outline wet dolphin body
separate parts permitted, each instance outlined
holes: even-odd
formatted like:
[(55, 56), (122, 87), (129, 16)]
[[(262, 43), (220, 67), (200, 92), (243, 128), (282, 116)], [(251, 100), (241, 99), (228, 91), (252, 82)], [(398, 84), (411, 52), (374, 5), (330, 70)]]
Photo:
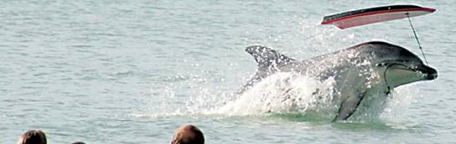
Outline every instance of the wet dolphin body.
[(252, 87), (263, 79), (277, 72), (294, 72), (315, 78), (322, 81), (330, 78), (334, 78), (336, 85), (334, 92), (340, 99), (340, 103), (338, 112), (334, 120), (345, 120), (353, 114), (362, 101), (368, 97), (378, 96), (378, 93), (384, 97), (389, 94), (391, 90), (399, 86), (417, 81), (432, 80), (437, 77), (437, 71), (429, 66), (425, 65), (419, 57), (402, 47), (384, 42), (373, 41), (360, 44), (349, 48), (324, 55), (319, 56), (303, 61), (299, 61), (281, 54), (269, 48), (262, 46), (251, 46), (246, 48), (246, 52), (252, 55), (258, 64), (258, 69), (252, 79), (242, 88), (241, 92), (245, 91)]

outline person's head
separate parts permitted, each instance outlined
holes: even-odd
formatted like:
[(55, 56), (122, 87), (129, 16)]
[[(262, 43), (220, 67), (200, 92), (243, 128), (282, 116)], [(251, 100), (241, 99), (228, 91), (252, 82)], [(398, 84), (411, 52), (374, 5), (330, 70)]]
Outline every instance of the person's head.
[(73, 142), (75, 143), (71, 143), (74, 144), (86, 144), (83, 142)]
[(30, 130), (21, 135), (19, 139), (17, 144), (47, 144), (47, 141), (46, 136), (43, 131), (37, 130)]
[(199, 129), (192, 125), (184, 125), (182, 126), (176, 130), (175, 134), (171, 143), (172, 144), (204, 144), (204, 138), (203, 134)]

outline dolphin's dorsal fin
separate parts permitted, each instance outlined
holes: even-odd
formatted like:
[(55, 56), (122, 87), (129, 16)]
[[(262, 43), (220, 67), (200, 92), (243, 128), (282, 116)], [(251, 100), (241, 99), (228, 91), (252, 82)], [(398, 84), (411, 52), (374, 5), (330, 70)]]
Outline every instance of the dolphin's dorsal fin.
[(263, 46), (255, 45), (254, 46), (250, 46), (245, 49), (246, 52), (253, 56), (259, 67), (257, 71), (253, 76), (237, 93), (241, 93), (248, 89), (256, 83), (263, 79), (264, 78), (280, 70), (278, 65), (284, 65), (291, 62), (294, 62), (295, 60), (279, 53), (274, 50), (271, 49)]
[(265, 68), (270, 69), (271, 67), (275, 67), (280, 64), (285, 64), (290, 62), (295, 61), (295, 60), (279, 53), (274, 50), (270, 48), (264, 47), (265, 46), (253, 45), (255, 46), (250, 46), (245, 49), (246, 53), (247, 52), (254, 57), (255, 61), (257, 62), (260, 69), (264, 69)]

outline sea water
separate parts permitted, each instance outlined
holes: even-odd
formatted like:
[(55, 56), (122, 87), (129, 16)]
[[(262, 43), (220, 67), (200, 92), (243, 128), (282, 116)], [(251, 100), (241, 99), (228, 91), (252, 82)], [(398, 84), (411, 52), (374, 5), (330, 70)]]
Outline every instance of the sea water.
[[(147, 143), (159, 144), (169, 143), (175, 129), (183, 124), (194, 124), (204, 132), (208, 144), (242, 144), (353, 143), (454, 143), (456, 134), (455, 61), (456, 4), (449, 0), (427, 1), (423, 0), (385, 1), (350, 0), (346, 1), (283, 1), (273, 0), (259, 1), (177, 0), (173, 1), (149, 0), (120, 1), (114, 0), (74, 1), (54, 0), (19, 0), (0, 2), (0, 143), (15, 143), (22, 133), (30, 129), (40, 129), (46, 133), (49, 143), (67, 143), (82, 141), (91, 144), (116, 143), (126, 144)], [(430, 65), (438, 70), (440, 76), (435, 80), (411, 84), (395, 90), (379, 117), (372, 121), (355, 121), (332, 123), (327, 118), (334, 116), (330, 106), (323, 108), (329, 111), (321, 112), (312, 94), (316, 90), (331, 91), (331, 81), (320, 82), (307, 77), (281, 73), (260, 83), (258, 87), (240, 95), (236, 94), (257, 69), (254, 59), (243, 51), (245, 47), (256, 44), (265, 45), (296, 59), (305, 59), (352, 46), (366, 41), (379, 40), (400, 45), (421, 56), (408, 23), (406, 19), (341, 30), (329, 25), (325, 26), (319, 25), (323, 16), (343, 11), (394, 4), (414, 4), (438, 9), (432, 14), (412, 18)], [(284, 79), (294, 78), (289, 84), (295, 87), (283, 97)], [(329, 97), (322, 102), (331, 101)]]

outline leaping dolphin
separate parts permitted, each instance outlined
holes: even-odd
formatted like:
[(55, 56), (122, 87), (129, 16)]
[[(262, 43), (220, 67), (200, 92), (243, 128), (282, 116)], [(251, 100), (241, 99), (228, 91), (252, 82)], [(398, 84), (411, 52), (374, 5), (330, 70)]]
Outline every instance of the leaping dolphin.
[(256, 73), (241, 90), (242, 92), (247, 90), (265, 78), (272, 75), (277, 72), (293, 72), (312, 77), (318, 80), (325, 80), (333, 77), (337, 86), (333, 93), (340, 98), (340, 103), (338, 107), (338, 112), (333, 121), (348, 119), (356, 110), (362, 101), (368, 97), (377, 97), (380, 92), (384, 99), (393, 89), (399, 86), (414, 82), (426, 80), (432, 80), (438, 77), (435, 69), (425, 65), (419, 57), (406, 49), (399, 46), (384, 42), (373, 41), (356, 45), (352, 47), (331, 53), (311, 58), (303, 61), (299, 61), (281, 54), (272, 49), (260, 45), (250, 46), (245, 49), (249, 54), (253, 56), (259, 67)]

